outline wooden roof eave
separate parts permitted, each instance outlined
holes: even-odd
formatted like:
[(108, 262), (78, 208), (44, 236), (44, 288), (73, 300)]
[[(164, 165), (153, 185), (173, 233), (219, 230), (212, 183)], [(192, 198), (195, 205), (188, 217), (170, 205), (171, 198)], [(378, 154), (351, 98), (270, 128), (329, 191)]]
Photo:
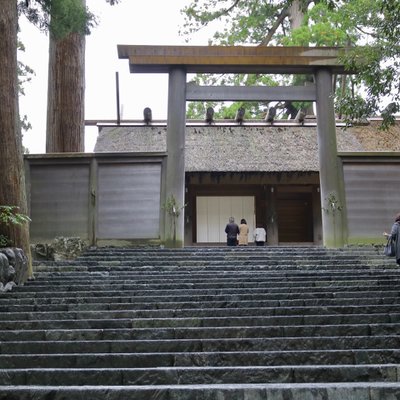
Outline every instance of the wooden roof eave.
[(313, 73), (317, 67), (329, 67), (333, 73), (342, 74), (353, 73), (345, 69), (344, 65), (339, 62), (339, 56), (347, 49), (328, 47), (303, 47), (241, 46), (155, 46), (133, 45), (118, 45), (118, 55), (120, 59), (129, 59), (130, 72), (135, 73), (168, 73), (171, 67), (178, 66), (184, 68), (187, 73), (214, 73), (218, 72), (233, 73), (251, 73), (304, 74)]

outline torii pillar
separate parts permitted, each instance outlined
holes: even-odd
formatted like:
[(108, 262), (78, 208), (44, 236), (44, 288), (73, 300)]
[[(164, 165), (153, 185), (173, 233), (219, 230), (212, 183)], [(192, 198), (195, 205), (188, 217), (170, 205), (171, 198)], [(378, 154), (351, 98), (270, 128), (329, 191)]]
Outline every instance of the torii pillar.
[[(161, 235), (167, 246), (182, 247), (184, 238), (185, 140), (185, 101), (316, 101), (317, 105), (320, 184), (323, 242), (325, 247), (343, 247), (347, 239), (345, 197), (342, 166), (337, 153), (336, 132), (332, 84), (332, 74), (350, 74), (355, 72), (346, 71), (343, 64), (338, 63), (339, 54), (344, 49), (323, 47), (281, 47), (259, 46), (162, 46), (118, 45), (119, 58), (128, 58), (131, 72), (148, 73), (169, 73), (168, 115), (167, 128), (167, 149), (168, 155), (165, 188), (164, 218), (165, 222)], [(199, 87), (187, 86), (186, 81), (186, 73), (220, 73), (277, 74), (314, 74), (316, 85), (296, 87)], [(174, 215), (169, 206), (169, 213), (165, 204), (171, 205), (178, 214)]]
[(344, 184), (343, 168), (337, 152), (336, 128), (334, 107), (333, 78), (330, 68), (318, 68), (315, 73), (316, 89), (317, 125), (320, 177), (320, 190), (322, 210), (322, 220), (323, 242), (325, 247), (333, 248), (342, 247), (347, 243), (347, 237), (346, 210)]
[(165, 197), (164, 215), (165, 223), (164, 242), (167, 247), (183, 247), (184, 243), (184, 219), (185, 175), (185, 140), (186, 118), (186, 72), (184, 68), (174, 67), (169, 72), (168, 101), (167, 126), (167, 151)]

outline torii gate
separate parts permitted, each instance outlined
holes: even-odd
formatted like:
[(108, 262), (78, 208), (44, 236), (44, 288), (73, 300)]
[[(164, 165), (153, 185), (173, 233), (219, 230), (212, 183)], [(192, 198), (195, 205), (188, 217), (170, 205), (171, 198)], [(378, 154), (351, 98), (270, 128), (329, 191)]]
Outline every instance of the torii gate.
[[(344, 65), (338, 62), (338, 57), (345, 49), (324, 47), (214, 46), (168, 46), (118, 45), (118, 55), (120, 59), (129, 59), (130, 73), (169, 73), (169, 83), (167, 125), (167, 151), (166, 180), (164, 201), (172, 196), (180, 206), (184, 204), (185, 178), (185, 149), (186, 101), (233, 101), (237, 100), (256, 101), (315, 101), (317, 108), (317, 125), (320, 173), (320, 190), (322, 209), (323, 246), (332, 248), (341, 247), (347, 243), (347, 222), (342, 165), (337, 155), (336, 131), (333, 94), (333, 75), (354, 73), (345, 70)], [(186, 84), (187, 73), (249, 73), (272, 74), (314, 74), (315, 84), (295, 87), (259, 87), (201, 86)], [(184, 217), (183, 213), (174, 219), (165, 212), (164, 239), (167, 246), (183, 247), (184, 237)], [(172, 241), (172, 228), (176, 233)]]

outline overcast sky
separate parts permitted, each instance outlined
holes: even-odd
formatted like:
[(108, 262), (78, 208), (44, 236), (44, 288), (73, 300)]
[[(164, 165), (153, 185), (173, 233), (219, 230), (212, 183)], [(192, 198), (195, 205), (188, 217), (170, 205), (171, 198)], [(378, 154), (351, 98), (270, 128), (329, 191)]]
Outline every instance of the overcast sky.
[[(142, 118), (144, 107), (151, 107), (154, 120), (166, 118), (167, 112), (167, 74), (129, 74), (128, 60), (118, 60), (117, 44), (176, 45), (185, 45), (184, 38), (180, 37), (178, 32), (183, 23), (183, 16), (179, 12), (191, 0), (148, 0), (144, 1), (132, 0), (122, 0), (120, 4), (113, 6), (108, 5), (105, 0), (87, 0), (87, 5), (92, 12), (98, 16), (100, 23), (86, 39), (86, 76), (85, 119), (116, 119), (116, 72), (119, 72), (121, 118), (126, 119)], [(25, 86), (26, 95), (20, 98), (20, 112), (27, 115), (33, 129), (24, 134), (24, 144), (31, 154), (45, 152), (45, 139), (47, 96), (48, 37), (22, 18), (20, 38), (26, 48), (25, 53), (19, 55), (19, 59), (31, 67), (36, 72), (33, 80)], [(92, 151), (97, 133), (97, 128), (86, 129), (85, 151)], [(207, 37), (204, 33), (192, 38), (190, 44), (199, 45), (207, 45)]]

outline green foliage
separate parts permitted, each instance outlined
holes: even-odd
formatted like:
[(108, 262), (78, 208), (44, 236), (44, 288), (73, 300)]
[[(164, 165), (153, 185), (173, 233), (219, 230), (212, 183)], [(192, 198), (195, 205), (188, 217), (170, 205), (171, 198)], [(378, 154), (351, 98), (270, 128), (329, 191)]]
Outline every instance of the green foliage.
[(245, 119), (261, 119), (265, 117), (265, 111), (266, 105), (265, 103), (249, 102), (220, 103), (214, 102), (189, 102), (186, 115), (188, 119), (205, 119), (206, 111), (208, 107), (212, 107), (214, 110), (214, 119), (234, 119), (239, 108), (245, 108)]
[(185, 16), (185, 23), (181, 32), (182, 35), (187, 36), (201, 29), (212, 22), (216, 21), (219, 27), (223, 27), (221, 31), (216, 31), (209, 44), (231, 45), (249, 43), (257, 44), (261, 43), (264, 39), (269, 27), (273, 26), (280, 9), (285, 2), (283, 1), (259, 1), (255, 0), (249, 1), (216, 0), (194, 0), (190, 5), (185, 7), (182, 11)]
[(0, 247), (5, 247), (9, 246), (9, 241), (6, 236), (5, 236), (1, 234), (0, 235)]
[(174, 195), (170, 195), (167, 199), (162, 208), (172, 217), (177, 218), (180, 216), (182, 210), (186, 205), (187, 204), (181, 205), (179, 204)]
[[(26, 65), (21, 62), (18, 62), (17, 69), (18, 67), (18, 82), (19, 94), (21, 95), (25, 95), (23, 84), (30, 82), (35, 74), (35, 73), (32, 68)], [(18, 51), (23, 52), (25, 51), (25, 48), (23, 44), (19, 41), (18, 40), (17, 49)]]
[(50, 30), (55, 38), (62, 38), (73, 32), (84, 34), (89, 33), (89, 29), (92, 25), (92, 14), (88, 13), (86, 7), (84, 7), (81, 0), (52, 0), (51, 5), (46, 11), (51, 15), (51, 21)]
[[(33, 70), (28, 66), (18, 61), (17, 67), (18, 71), (18, 85), (19, 95), (25, 95), (24, 84), (30, 82), (35, 74)], [(21, 129), (26, 132), (32, 128), (32, 126), (28, 120), (26, 115), (21, 115), (20, 118)], [(26, 51), (24, 46), (19, 40), (17, 46), (18, 51)], [(24, 149), (24, 153), (25, 151), (27, 149)]]
[[(15, 206), (2, 205), (0, 208), (0, 226), (18, 225), (17, 226), (31, 221), (31, 219), (26, 215), (18, 212), (19, 207)], [(6, 235), (0, 234), (0, 247), (4, 247), (12, 244), (10, 240)]]
[(345, 24), (342, 18), (340, 18), (338, 13), (331, 10), (331, 9), (327, 4), (319, 3), (309, 10), (305, 15), (302, 26), (296, 29), (291, 30), (290, 34), (281, 38), (281, 43), (286, 46), (342, 46), (347, 45), (349, 41), (354, 35), (354, 28)]
[[(264, 116), (268, 103), (248, 102), (233, 103), (211, 102), (189, 102), (187, 108), (187, 118), (194, 119), (204, 119), (207, 107), (213, 107), (215, 111), (214, 116), (215, 119), (233, 119), (238, 109), (242, 106), (246, 111), (245, 118), (260, 119)], [(198, 85), (205, 84), (210, 85), (233, 86), (276, 86), (277, 83), (273, 76), (249, 74), (197, 74), (191, 82)]]
[(170, 218), (172, 223), (171, 228), (171, 238), (166, 238), (166, 243), (168, 246), (171, 245), (174, 247), (178, 244), (176, 234), (177, 221), (182, 211), (187, 204), (180, 205), (174, 195), (171, 194), (167, 199), (162, 208), (166, 211)]
[[(349, 121), (361, 119), (379, 113), (385, 118), (382, 127), (386, 128), (394, 121), (393, 114), (400, 111), (400, 2), (396, 0), (354, 0), (350, 1), (332, 0), (322, 0), (316, 1), (300, 0), (300, 8), (304, 13), (302, 25), (296, 29), (290, 29), (290, 6), (295, 0), (258, 1), (258, 0), (237, 1), (225, 0), (194, 0), (182, 11), (186, 18), (181, 34), (187, 36), (214, 22), (218, 28), (210, 40), (210, 44), (229, 45), (251, 44), (297, 46), (342, 46), (350, 49), (341, 59), (348, 69), (359, 73), (337, 87), (337, 111)], [(245, 85), (258, 84), (270, 86), (271, 82), (266, 81), (258, 75), (248, 79), (245, 75), (213, 77), (209, 75), (200, 75), (198, 84), (241, 84)], [(302, 84), (296, 76), (291, 83), (288, 78), (274, 77), (274, 84)], [(250, 115), (259, 116), (264, 105), (257, 105), (250, 111)], [(190, 110), (205, 110), (204, 106), (199, 107), (195, 106)], [(288, 108), (283, 115), (289, 115)]]
[(345, 93), (336, 96), (335, 107), (338, 114), (341, 115), (347, 126), (348, 126), (355, 122), (360, 122), (364, 121), (373, 113), (373, 109), (371, 107), (365, 100), (362, 96), (358, 95), (354, 95), (350, 93)]
[(95, 16), (88, 10), (81, 0), (21, 0), (18, 4), (19, 13), (25, 15), (29, 21), (39, 27), (42, 31), (51, 33), (57, 39), (61, 39), (71, 33), (89, 34), (91, 29), (97, 24)]
[[(44, 32), (50, 32), (55, 38), (60, 39), (65, 37), (71, 33), (90, 34), (92, 28), (97, 25), (97, 21), (96, 17), (85, 5), (83, 0), (18, 0), (18, 11), (19, 15), (25, 15), (28, 20)], [(111, 5), (119, 4), (120, 0), (105, 0)]]
[[(366, 16), (357, 14), (354, 8), (352, 19), (362, 33), (361, 39), (368, 45), (353, 48), (344, 54), (341, 60), (349, 69), (359, 72), (354, 77), (355, 84), (363, 90), (363, 97), (366, 104), (362, 107), (371, 114), (380, 113), (383, 118), (382, 129), (386, 129), (394, 123), (394, 114), (400, 110), (400, 48), (399, 44), (400, 36), (400, 6), (398, 2), (383, 0), (357, 0), (356, 2), (364, 5), (364, 11), (369, 10)], [(360, 113), (360, 106), (354, 101), (353, 108), (355, 114)]]
[(328, 197), (326, 198), (325, 199), (325, 204), (327, 204), (327, 208), (322, 207), (322, 208), (327, 214), (331, 214), (330, 213), (334, 215), (337, 212), (341, 212), (343, 209), (343, 207), (334, 193), (330, 193)]

